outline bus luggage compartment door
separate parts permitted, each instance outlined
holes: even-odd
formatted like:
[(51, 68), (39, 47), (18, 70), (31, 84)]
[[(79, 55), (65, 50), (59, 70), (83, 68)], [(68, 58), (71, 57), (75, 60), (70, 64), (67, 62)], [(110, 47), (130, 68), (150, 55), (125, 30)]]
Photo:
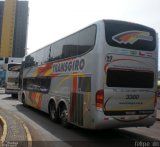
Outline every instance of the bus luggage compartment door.
[(92, 127), (90, 126), (91, 120), (90, 112), (91, 96), (91, 77), (77, 77), (77, 89), (76, 91), (72, 93), (70, 107), (70, 121), (75, 124), (79, 126), (86, 127)]

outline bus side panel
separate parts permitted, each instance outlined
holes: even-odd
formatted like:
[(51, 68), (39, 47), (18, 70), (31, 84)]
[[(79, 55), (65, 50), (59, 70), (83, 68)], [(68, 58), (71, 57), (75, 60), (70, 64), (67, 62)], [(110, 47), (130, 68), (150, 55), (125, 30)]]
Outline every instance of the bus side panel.
[[(73, 88), (71, 97), (70, 110), (70, 121), (78, 126), (85, 127), (90, 127), (91, 123), (91, 111), (90, 107), (91, 101), (91, 76), (89, 75), (86, 75), (82, 76), (74, 77), (72, 83)], [(76, 81), (76, 85), (74, 85), (75, 83), (75, 79)], [(75, 90), (75, 86), (77, 86), (77, 87)]]
[(74, 73), (72, 74), (61, 74), (58, 76), (53, 78), (51, 84), (52, 90), (51, 88), (49, 93), (50, 97), (54, 97), (56, 104), (57, 107), (59, 103), (59, 102), (64, 100), (67, 105), (69, 117), (69, 122), (74, 124), (75, 125), (83, 127), (90, 127), (91, 119), (90, 109), (91, 99), (91, 76), (80, 73)]

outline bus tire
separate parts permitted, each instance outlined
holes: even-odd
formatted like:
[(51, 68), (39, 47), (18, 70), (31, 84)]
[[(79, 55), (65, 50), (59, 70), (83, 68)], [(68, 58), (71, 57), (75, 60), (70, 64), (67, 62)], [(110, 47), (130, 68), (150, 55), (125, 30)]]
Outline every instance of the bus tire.
[(60, 118), (61, 123), (63, 127), (68, 128), (72, 127), (71, 126), (71, 125), (68, 121), (68, 113), (66, 107), (67, 106), (63, 106), (61, 109)]
[(56, 110), (55, 104), (52, 100), (49, 104), (48, 109), (49, 107), (49, 115), (51, 120), (55, 122), (58, 122), (58, 116)]

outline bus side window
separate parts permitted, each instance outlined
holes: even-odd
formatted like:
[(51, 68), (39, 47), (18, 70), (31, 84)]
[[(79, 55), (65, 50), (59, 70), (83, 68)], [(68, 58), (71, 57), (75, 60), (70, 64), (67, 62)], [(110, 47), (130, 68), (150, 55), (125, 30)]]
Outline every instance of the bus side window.
[(50, 45), (46, 47), (42, 50), (44, 50), (43, 55), (43, 64), (48, 62), (50, 57)]
[(36, 78), (28, 78), (24, 79), (24, 83), (23, 81), (24, 86), (23, 86), (25, 90), (34, 91), (44, 93), (48, 93), (50, 85), (50, 81), (51, 81), (49, 77), (40, 78), (38, 77)]
[(76, 56), (78, 55), (77, 44), (78, 46), (78, 33), (72, 35), (67, 38), (66, 37), (65, 44), (63, 46), (63, 50), (62, 54), (63, 58), (66, 58)]
[(57, 60), (62, 59), (62, 51), (63, 43), (62, 45), (63, 41), (64, 40), (62, 40), (57, 42), (53, 44), (52, 44), (51, 48), (50, 59), (48, 60), (53, 61)]
[(79, 32), (78, 47), (78, 51), (79, 53), (78, 52), (79, 55), (89, 51), (94, 46), (96, 33), (96, 26), (94, 25), (92, 26), (91, 26)]

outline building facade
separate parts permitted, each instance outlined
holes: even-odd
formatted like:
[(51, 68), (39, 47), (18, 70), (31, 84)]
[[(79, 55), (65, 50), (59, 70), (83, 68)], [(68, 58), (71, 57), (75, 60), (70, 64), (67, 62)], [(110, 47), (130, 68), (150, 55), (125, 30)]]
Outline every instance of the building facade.
[(1, 44), (1, 39), (2, 29), (2, 25), (3, 15), (4, 1), (0, 1), (0, 46)]
[(0, 57), (23, 57), (25, 54), (27, 39), (28, 21), (28, 1), (9, 0), (5, 0), (7, 1), (0, 1)]

